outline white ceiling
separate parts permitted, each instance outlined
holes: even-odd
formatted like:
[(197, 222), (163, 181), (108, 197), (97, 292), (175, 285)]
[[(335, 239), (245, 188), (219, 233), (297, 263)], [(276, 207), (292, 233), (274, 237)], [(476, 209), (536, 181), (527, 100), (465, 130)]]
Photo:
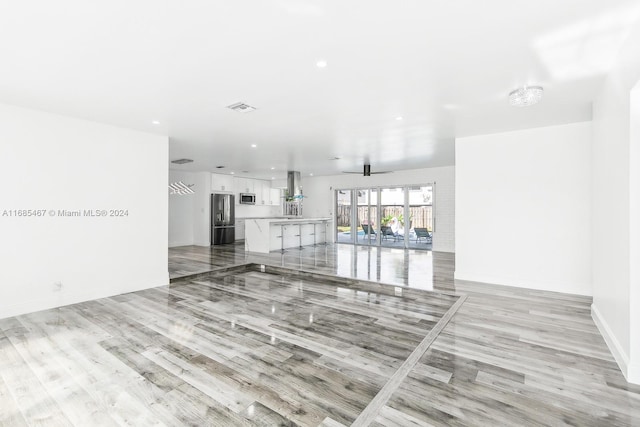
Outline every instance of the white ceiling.
[[(183, 170), (205, 170), (264, 178), (283, 178), (287, 169), (324, 176), (345, 170), (360, 171), (364, 162), (369, 160), (374, 171), (418, 168), (454, 164), (454, 137), (589, 120), (591, 116), (591, 102), (624, 39), (640, 15), (638, 0), (487, 0), (407, 0), (400, 2), (373, 0), (262, 0), (224, 1), (114, 0), (99, 2), (83, 0), (1, 1), (0, 7), (0, 102), (30, 107), (170, 136), (170, 159), (191, 158), (196, 162), (171, 168)], [(528, 108), (509, 107), (507, 93), (522, 84), (545, 86), (543, 102)], [(239, 101), (258, 107), (255, 112), (241, 114), (224, 107)], [(318, 60), (327, 60), (327, 68), (315, 67)]]

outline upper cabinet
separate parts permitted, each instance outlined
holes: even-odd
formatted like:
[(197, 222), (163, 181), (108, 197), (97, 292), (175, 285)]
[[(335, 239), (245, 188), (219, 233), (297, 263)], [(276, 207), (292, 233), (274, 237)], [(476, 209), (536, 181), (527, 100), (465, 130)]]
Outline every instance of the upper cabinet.
[(281, 190), (278, 188), (271, 188), (270, 191), (270, 204), (273, 205), (280, 205), (281, 201)]
[(281, 192), (279, 188), (272, 188), (271, 181), (261, 181), (262, 190), (260, 195), (256, 190), (256, 196), (258, 200), (257, 204), (258, 203), (266, 205), (276, 206), (280, 205), (281, 201)]
[(269, 205), (269, 197), (270, 183), (267, 181), (261, 180), (253, 180), (254, 192), (256, 196), (256, 205)]
[[(256, 205), (279, 205), (281, 201), (280, 198), (280, 190), (271, 186), (271, 181), (247, 178), (235, 177), (233, 180), (233, 192), (237, 194), (244, 193), (251, 193), (256, 195)], [(239, 203), (239, 198), (237, 198), (235, 203)]]
[(234, 192), (234, 179), (231, 175), (215, 174), (211, 174), (211, 192), (227, 192), (231, 193)]
[(233, 178), (233, 187), (235, 193), (254, 193), (254, 182), (255, 180), (247, 178), (235, 177), (237, 178)]
[(263, 182), (264, 181), (258, 180), (253, 180), (254, 190), (254, 192), (256, 196), (256, 205), (264, 205), (264, 201), (262, 192)]
[(262, 204), (266, 205), (270, 205), (271, 204), (270, 199), (270, 192), (271, 188), (270, 183), (269, 181), (262, 181), (261, 184), (261, 194)]

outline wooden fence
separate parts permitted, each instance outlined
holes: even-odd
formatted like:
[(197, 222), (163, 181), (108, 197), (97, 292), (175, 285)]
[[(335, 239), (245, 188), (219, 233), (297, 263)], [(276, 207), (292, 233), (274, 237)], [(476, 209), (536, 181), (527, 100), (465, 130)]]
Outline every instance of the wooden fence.
[[(411, 220), (411, 228), (419, 227), (422, 228), (432, 229), (433, 219), (432, 212), (433, 214), (432, 206), (410, 206), (409, 209)], [(337, 226), (349, 226), (351, 222), (351, 206), (339, 205), (337, 208)], [(400, 206), (389, 206), (381, 205), (382, 218), (389, 216), (400, 218), (404, 212), (404, 207)], [(364, 206), (359, 206), (357, 215), (358, 219), (358, 226), (369, 221), (368, 217), (369, 213), (368, 207)], [(376, 225), (379, 224), (377, 216), (377, 209), (372, 206), (371, 213), (371, 222)]]

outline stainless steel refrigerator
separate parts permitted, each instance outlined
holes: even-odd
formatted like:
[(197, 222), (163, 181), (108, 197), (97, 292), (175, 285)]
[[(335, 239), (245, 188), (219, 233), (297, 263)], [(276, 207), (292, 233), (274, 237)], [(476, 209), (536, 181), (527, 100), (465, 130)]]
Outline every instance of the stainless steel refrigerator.
[(211, 245), (218, 245), (232, 243), (235, 241), (235, 212), (234, 195), (226, 194), (211, 194)]

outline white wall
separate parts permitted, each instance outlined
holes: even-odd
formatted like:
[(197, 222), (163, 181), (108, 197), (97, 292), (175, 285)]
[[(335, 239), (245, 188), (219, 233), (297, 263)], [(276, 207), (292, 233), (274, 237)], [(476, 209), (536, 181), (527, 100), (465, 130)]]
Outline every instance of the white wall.
[(210, 232), (211, 234), (211, 173), (205, 172), (194, 173), (194, 203), (193, 232), (194, 239), (193, 244), (199, 246), (210, 246), (211, 242)]
[[(638, 118), (637, 94), (634, 98), (634, 112), (632, 116), (631, 91), (640, 78), (640, 25), (636, 27), (621, 50), (614, 66), (594, 102), (593, 111), (594, 142), (592, 151), (593, 165), (593, 222), (592, 226), (593, 244), (592, 265), (594, 296), (592, 311), (595, 320), (628, 381), (640, 384), (640, 319), (637, 314), (640, 310), (638, 272), (640, 255), (637, 248), (639, 212), (637, 199), (640, 188), (637, 175), (640, 164), (638, 157)], [(635, 136), (632, 140), (631, 131)]]
[(633, 382), (640, 383), (640, 81), (638, 81), (631, 92), (630, 129), (630, 193), (630, 234), (630, 250), (629, 254), (630, 266), (630, 294), (629, 298), (630, 320), (630, 349), (629, 358), (631, 362), (628, 367), (627, 376)]
[[(0, 257), (2, 264), (0, 271), (0, 318), (167, 284), (168, 280), (167, 255), (167, 186), (168, 138), (16, 107), (0, 105), (0, 157), (3, 161), (0, 176), (3, 187), (0, 205)], [(58, 210), (86, 210), (128, 210), (128, 217), (58, 217)], [(43, 217), (12, 217), (4, 212), (14, 210), (45, 210)], [(63, 284), (60, 291), (53, 290), (55, 281)]]
[(592, 295), (590, 266), (591, 224), (590, 174), (591, 126), (588, 122), (456, 139), (456, 279), (466, 280), (586, 295)]
[(211, 184), (211, 172), (192, 172), (169, 170), (169, 182), (181, 181), (193, 190), (195, 194), (169, 196), (169, 225), (168, 229), (169, 239), (169, 247), (193, 245), (210, 247), (210, 206)]
[[(169, 241), (169, 247), (192, 245), (194, 240), (194, 200), (196, 196), (192, 194), (184, 195), (170, 195), (168, 207), (169, 223), (168, 229)], [(169, 170), (169, 183), (182, 182), (186, 185), (194, 184), (194, 174), (189, 172)], [(194, 185), (191, 190), (196, 191), (197, 189)]]
[[(344, 188), (358, 188), (412, 184), (419, 184), (436, 183), (435, 202), (436, 229), (434, 233), (433, 246), (433, 251), (454, 252), (455, 248), (454, 244), (455, 190), (455, 170), (454, 166), (398, 171), (388, 174), (379, 174), (368, 177), (352, 174), (312, 177), (302, 177), (302, 183), (304, 198), (303, 217), (333, 217), (334, 203), (334, 190)], [(331, 232), (330, 240), (334, 238)]]

